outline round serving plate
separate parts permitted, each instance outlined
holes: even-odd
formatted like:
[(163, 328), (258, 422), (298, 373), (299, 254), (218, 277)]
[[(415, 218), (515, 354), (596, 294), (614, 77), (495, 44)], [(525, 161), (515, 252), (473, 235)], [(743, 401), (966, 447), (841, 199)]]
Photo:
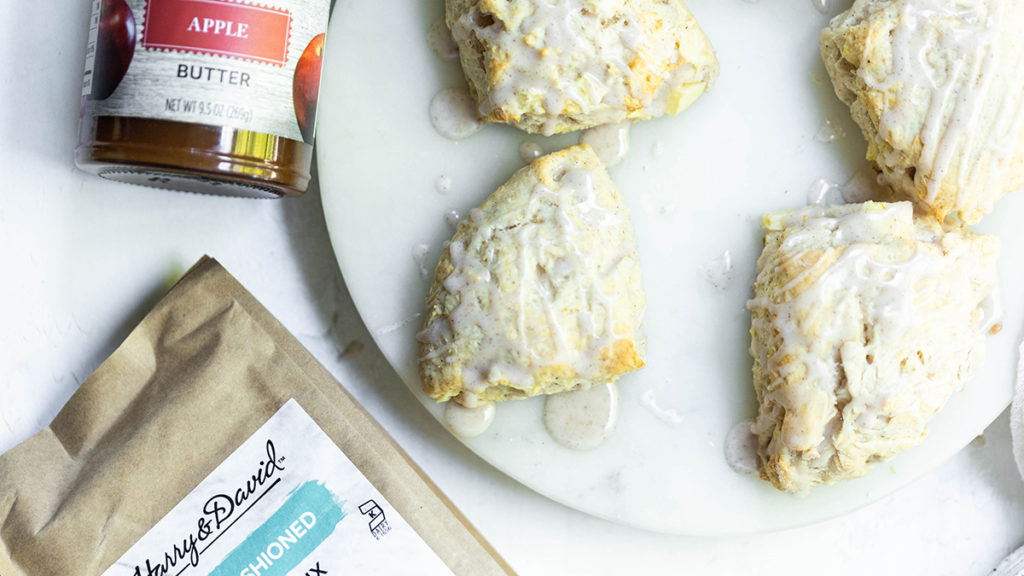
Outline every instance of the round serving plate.
[[(716, 48), (722, 71), (713, 89), (680, 115), (632, 125), (630, 155), (609, 171), (632, 209), (647, 295), (648, 367), (620, 379), (620, 416), (615, 434), (590, 452), (565, 449), (550, 438), (542, 423), (543, 398), (502, 404), (489, 431), (464, 443), (488, 462), (543, 495), (593, 515), (652, 530), (695, 535), (750, 533), (810, 523), (845, 513), (885, 496), (943, 462), (982, 432), (1010, 401), (1023, 313), (1024, 269), (1011, 265), (1014, 251), (1024, 247), (1024, 227), (1005, 222), (1023, 200), (1019, 194), (1005, 199), (978, 230), (999, 233), (1004, 245), (1001, 267), (1006, 329), (989, 339), (987, 364), (932, 422), (926, 441), (856, 481), (819, 488), (800, 498), (780, 493), (764, 481), (735, 473), (724, 459), (723, 444), (731, 428), (757, 411), (750, 373), (748, 300), (762, 237), (759, 220), (764, 212), (800, 207), (820, 179), (842, 184), (865, 167), (863, 138), (834, 94), (818, 55), (818, 32), (829, 21), (810, 1), (690, 0), (689, 5)], [(465, 86), (457, 60), (439, 58), (428, 45), (428, 31), (443, 13), (443, 2), (338, 0), (332, 19), (320, 101), (318, 160), (325, 215), (335, 252), (353, 300), (382, 351), (415, 396), (441, 421), (444, 409), (420, 392), (414, 336), (422, 324), (423, 302), (434, 266), (450, 234), (452, 213), (467, 214), (522, 165), (518, 150), (522, 141), (536, 142), (548, 153), (575, 143), (576, 135), (545, 138), (502, 126), (487, 126), (471, 137), (453, 142), (434, 130), (427, 111), (433, 96), (445, 88)], [(719, 274), (726, 251), (733, 265), (730, 275)]]

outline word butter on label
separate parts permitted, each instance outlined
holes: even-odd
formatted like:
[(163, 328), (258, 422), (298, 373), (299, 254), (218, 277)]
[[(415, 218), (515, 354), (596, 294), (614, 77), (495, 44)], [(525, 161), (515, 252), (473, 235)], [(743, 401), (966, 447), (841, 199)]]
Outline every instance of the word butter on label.
[(103, 576), (299, 576), (341, 574), (388, 574), (451, 575), (449, 569), (294, 400), (289, 401), (132, 547), (106, 571)]

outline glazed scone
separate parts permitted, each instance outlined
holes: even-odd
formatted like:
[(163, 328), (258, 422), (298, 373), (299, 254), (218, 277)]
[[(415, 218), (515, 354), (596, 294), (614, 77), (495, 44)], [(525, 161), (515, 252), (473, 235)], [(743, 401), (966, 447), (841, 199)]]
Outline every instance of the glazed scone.
[(644, 365), (645, 344), (640, 326), (646, 305), (632, 224), (622, 197), (591, 148), (582, 144), (542, 157), (517, 172), (462, 222), (441, 256), (426, 301), (427, 314), (424, 328), (418, 335), (419, 369), (425, 394), (439, 401), (452, 400), (467, 406), (565, 391), (607, 382)]
[(919, 443), (925, 436), (927, 422), (983, 363), (986, 333), (997, 330), (998, 307), (996, 261), (999, 248), (998, 239), (959, 228), (944, 231), (932, 218), (914, 218), (912, 203), (871, 203), (808, 208), (764, 216), (765, 245), (757, 264), (754, 297), (750, 302), (754, 385), (760, 406), (753, 430), (757, 435), (762, 477), (783, 491), (801, 493), (816, 484), (827, 484), (864, 475), (877, 463)]
[(461, 64), (484, 121), (510, 123), (530, 133), (557, 134), (609, 123), (650, 118), (681, 112), (709, 88), (718, 73), (718, 64), (711, 44), (686, 6), (679, 0), (446, 0), (446, 21), (459, 47)]
[(856, 0), (849, 10), (835, 18), (820, 34), (821, 55), (839, 98), (851, 108), (852, 115), (868, 142), (867, 156), (898, 196), (915, 201), (940, 221), (955, 212), (964, 223), (975, 223), (992, 210), (999, 197), (1024, 185), (1024, 33), (1024, 3), (1009, 0)]

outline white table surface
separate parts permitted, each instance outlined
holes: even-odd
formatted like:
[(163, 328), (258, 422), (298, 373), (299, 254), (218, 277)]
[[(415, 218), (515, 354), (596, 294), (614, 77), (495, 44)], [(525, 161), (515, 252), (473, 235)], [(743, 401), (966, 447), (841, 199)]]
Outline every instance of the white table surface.
[(254, 201), (180, 194), (110, 183), (76, 171), (73, 164), (79, 89), (89, 3), (64, 0), (6, 1), (0, 27), (0, 175), (0, 322), (0, 453), (44, 427), (78, 386), (121, 341), (172, 281), (204, 253), (216, 257), (276, 315), (378, 420), (520, 574), (681, 574), (889, 574), (984, 575), (1024, 539), (1024, 488), (1012, 461), (1006, 412), (981, 437), (948, 462), (901, 491), (857, 512), (821, 524), (777, 533), (714, 540), (667, 536), (607, 523), (548, 501), (492, 469), (457, 442), (418, 404), (380, 354), (358, 316), (331, 251), (316, 186), (304, 197), (279, 201)]

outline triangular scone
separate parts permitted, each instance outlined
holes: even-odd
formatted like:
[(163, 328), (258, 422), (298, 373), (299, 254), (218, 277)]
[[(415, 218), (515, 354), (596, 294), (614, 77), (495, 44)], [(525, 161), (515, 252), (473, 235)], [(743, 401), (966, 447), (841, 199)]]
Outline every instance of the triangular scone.
[(761, 408), (753, 430), (758, 434), (762, 477), (786, 492), (803, 492), (815, 484), (827, 484), (864, 475), (875, 464), (919, 443), (926, 434), (926, 423), (983, 363), (985, 335), (995, 327), (998, 305), (996, 298), (998, 239), (961, 229), (943, 231), (933, 219), (914, 219), (911, 203), (868, 203), (856, 205), (812, 207), (764, 216), (765, 246), (757, 264), (754, 297), (750, 302), (754, 385)]
[(948, 213), (957, 213), (964, 223), (974, 223), (990, 212), (999, 198), (1024, 184), (1024, 2), (997, 0), (856, 0), (849, 10), (834, 19), (820, 34), (821, 54), (839, 98), (850, 106), (853, 117), (868, 141), (867, 158), (873, 162), (896, 193), (918, 203), (942, 222)]
[(460, 49), (461, 64), (484, 121), (511, 123), (531, 133), (562, 133), (607, 123), (650, 118), (681, 112), (709, 88), (719, 71), (713, 48), (694, 17), (680, 0), (446, 0), (446, 20)]
[(646, 304), (632, 224), (623, 199), (590, 146), (582, 144), (542, 157), (517, 172), (462, 222), (441, 257), (426, 301), (427, 313), (424, 329), (419, 335), (419, 368), (425, 393), (438, 401), (451, 399), (468, 406), (566, 391), (608, 381), (644, 365), (645, 344), (640, 329)]

